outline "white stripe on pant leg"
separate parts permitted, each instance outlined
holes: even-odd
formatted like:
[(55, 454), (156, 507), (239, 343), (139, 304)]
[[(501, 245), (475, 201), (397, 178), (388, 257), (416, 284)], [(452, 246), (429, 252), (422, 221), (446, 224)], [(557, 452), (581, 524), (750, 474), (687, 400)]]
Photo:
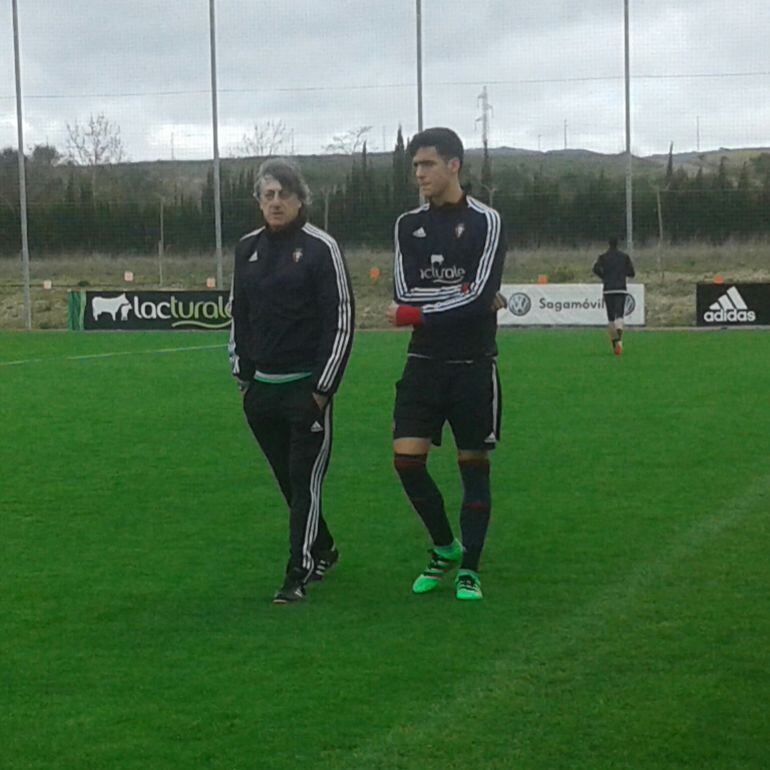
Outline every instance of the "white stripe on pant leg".
[(308, 570), (313, 563), (310, 551), (317, 535), (321, 504), (321, 486), (324, 475), (324, 466), (329, 455), (331, 440), (331, 411), (330, 404), (326, 405), (324, 417), (324, 438), (311, 472), (310, 483), (311, 502), (307, 520), (303, 545), (303, 566)]
[(499, 398), (496, 361), (492, 361), (492, 389), (493, 393), (492, 404), (492, 432), (495, 436), (495, 440), (499, 440), (497, 428), (498, 416), (498, 410)]
[(311, 505), (307, 523), (303, 548), (303, 562), (307, 562), (308, 567), (312, 563), (311, 550), (316, 538), (319, 524), (321, 505), (321, 488), (330, 451), (331, 439), (331, 408), (327, 406), (324, 416), (324, 428), (325, 436), (317, 458), (314, 464), (310, 481)]

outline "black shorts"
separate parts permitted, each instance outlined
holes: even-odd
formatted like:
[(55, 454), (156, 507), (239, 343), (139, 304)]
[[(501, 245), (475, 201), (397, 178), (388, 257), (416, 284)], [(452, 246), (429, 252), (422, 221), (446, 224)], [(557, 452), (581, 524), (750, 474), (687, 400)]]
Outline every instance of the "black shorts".
[(608, 319), (611, 322), (619, 319), (623, 319), (624, 315), (626, 298), (626, 292), (621, 293), (605, 293), (603, 296)]
[(452, 363), (409, 356), (400, 382), (396, 383), (393, 438), (429, 438), (435, 446), (440, 446), (444, 421), (449, 422), (458, 449), (470, 451), (492, 450), (499, 439), (502, 407), (500, 383), (495, 359), (484, 359), (472, 362)]

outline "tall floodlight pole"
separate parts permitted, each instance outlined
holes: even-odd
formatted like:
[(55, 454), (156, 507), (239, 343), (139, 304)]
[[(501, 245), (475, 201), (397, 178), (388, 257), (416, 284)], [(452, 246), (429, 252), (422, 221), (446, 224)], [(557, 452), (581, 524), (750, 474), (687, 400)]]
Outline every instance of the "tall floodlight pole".
[(633, 255), (633, 208), (632, 173), (631, 132), (630, 72), (629, 16), (629, 0), (624, 0), (624, 24), (625, 46), (625, 121), (626, 143), (626, 178), (625, 182), (626, 200), (626, 246), (629, 254)]
[(417, 86), (418, 132), (423, 131), (423, 91), (422, 68), (422, 7), (421, 0), (416, 0), (416, 37), (417, 67)]
[(18, 152), (19, 188), (21, 236), (24, 315), (25, 328), (30, 331), (32, 327), (31, 308), (30, 277), (27, 216), (26, 173), (24, 151), (22, 113), (21, 84), (18, 24), (17, 0), (12, 0), (12, 8), (14, 48), (16, 101)]
[(210, 12), (210, 50), (211, 72), (212, 112), (213, 146), (214, 166), (213, 165), (215, 233), (216, 255), (216, 271), (217, 285), (219, 289), (223, 288), (222, 243), (222, 231), (220, 177), (220, 164), (218, 138), (217, 76), (216, 71), (216, 37), (215, 14), (215, 0), (209, 0)]

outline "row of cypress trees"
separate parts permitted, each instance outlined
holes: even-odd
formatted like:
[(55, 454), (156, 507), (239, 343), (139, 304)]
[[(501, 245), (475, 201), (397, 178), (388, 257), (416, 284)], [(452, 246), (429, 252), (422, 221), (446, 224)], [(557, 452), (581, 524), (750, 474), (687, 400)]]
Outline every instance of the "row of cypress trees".
[[(604, 240), (610, 233), (623, 237), (625, 210), (624, 179), (599, 172), (573, 172), (558, 178), (520, 165), (495, 165), (485, 151), (478, 175), (470, 162), (466, 164), (465, 181), (474, 196), (491, 203), (502, 213), (510, 243), (521, 246), (576, 245)], [(674, 243), (695, 239), (718, 243), (728, 240), (770, 237), (770, 155), (762, 155), (751, 166), (744, 164), (736, 178), (731, 177), (724, 159), (715, 173), (700, 171), (693, 175), (671, 166), (659, 180), (647, 175), (634, 180), (634, 238), (639, 243), (660, 238)], [(95, 194), (93, 171), (71, 166), (66, 183), (29, 207), (29, 247), (37, 254), (80, 251), (108, 253), (154, 253), (160, 239), (160, 200), (157, 195), (120, 201), (113, 193), (108, 201)], [(395, 216), (418, 203), (401, 130), (390, 158), (369, 158), (365, 144), (359, 154), (334, 158), (348, 169), (337, 184), (327, 183), (321, 163), (307, 178), (316, 194), (310, 208), (311, 220), (327, 228), (343, 243), (390, 247)], [(214, 181), (210, 171), (197, 194), (179, 191), (163, 202), (163, 238), (166, 251), (185, 253), (212, 250), (214, 243)], [(221, 185), (223, 239), (227, 249), (260, 221), (252, 195), (256, 162), (234, 170), (223, 169)], [(0, 254), (18, 253), (20, 240), (19, 214), (10, 192), (3, 189), (0, 210)]]

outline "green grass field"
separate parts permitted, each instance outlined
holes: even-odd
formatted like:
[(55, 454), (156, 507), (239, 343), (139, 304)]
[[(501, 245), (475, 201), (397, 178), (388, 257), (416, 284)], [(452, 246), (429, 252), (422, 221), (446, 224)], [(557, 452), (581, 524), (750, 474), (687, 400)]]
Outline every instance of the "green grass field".
[[(243, 421), (220, 334), (0, 333), (0, 619), (0, 767), (79, 770), (371, 768), (394, 769), (767, 768), (770, 748), (770, 333), (629, 332), (624, 357), (614, 358), (602, 331), (500, 333), (505, 412), (502, 443), (493, 458), (493, 518), (482, 569), (486, 599), (480, 604), (456, 602), (448, 585), (424, 597), (410, 595), (411, 581), (424, 565), (428, 542), (392, 471), (389, 433), (393, 385), (402, 367), (406, 336), (398, 333), (360, 333), (336, 406), (335, 447), (325, 491), (325, 509), (342, 553), (340, 564), (300, 607), (270, 604), (286, 559), (287, 517), (274, 483)], [(430, 462), (454, 517), (461, 497), (450, 440)]]

